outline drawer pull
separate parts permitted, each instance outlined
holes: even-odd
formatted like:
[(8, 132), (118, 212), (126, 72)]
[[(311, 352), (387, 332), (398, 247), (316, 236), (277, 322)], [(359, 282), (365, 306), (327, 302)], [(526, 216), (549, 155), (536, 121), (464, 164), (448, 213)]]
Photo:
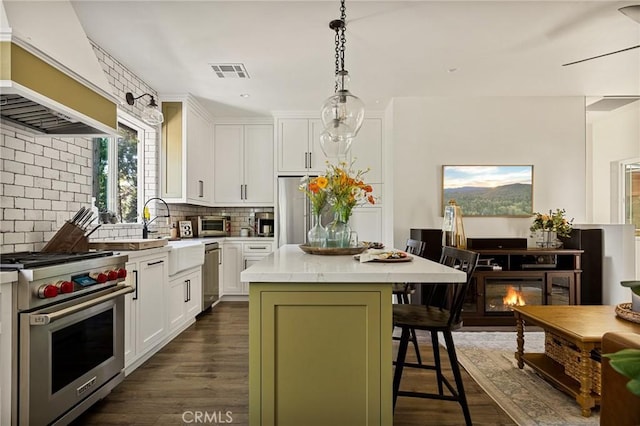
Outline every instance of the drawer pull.
[(248, 248), (251, 250), (267, 250), (268, 247), (266, 246), (249, 246)]

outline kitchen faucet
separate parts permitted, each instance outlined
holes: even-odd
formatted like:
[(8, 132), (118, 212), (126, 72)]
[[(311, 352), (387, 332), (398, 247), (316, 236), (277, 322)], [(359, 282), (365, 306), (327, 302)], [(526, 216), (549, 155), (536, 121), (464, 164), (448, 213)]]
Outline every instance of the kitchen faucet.
[[(170, 218), (170, 212), (169, 207), (166, 202), (162, 199), (157, 197), (153, 197), (146, 201), (143, 207), (143, 216), (142, 214), (143, 222), (143, 239), (147, 239), (149, 232), (148, 225), (150, 224), (159, 217), (165, 217)], [(156, 216), (151, 220), (149, 212), (147, 205), (151, 200), (157, 200), (161, 202), (166, 206), (167, 214), (163, 216)]]

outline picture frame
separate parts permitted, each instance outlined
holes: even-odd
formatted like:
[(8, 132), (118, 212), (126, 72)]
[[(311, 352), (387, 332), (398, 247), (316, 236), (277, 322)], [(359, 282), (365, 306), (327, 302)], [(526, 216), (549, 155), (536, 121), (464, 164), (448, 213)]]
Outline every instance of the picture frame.
[(442, 214), (444, 214), (444, 208), (452, 198), (461, 208), (463, 216), (504, 217), (528, 217), (533, 215), (533, 165), (442, 165)]

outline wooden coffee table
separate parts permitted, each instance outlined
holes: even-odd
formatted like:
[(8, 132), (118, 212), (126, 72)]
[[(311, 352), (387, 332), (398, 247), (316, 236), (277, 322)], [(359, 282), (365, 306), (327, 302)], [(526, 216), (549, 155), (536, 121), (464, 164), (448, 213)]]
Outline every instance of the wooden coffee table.
[[(520, 370), (527, 364), (556, 387), (574, 397), (581, 407), (583, 416), (589, 417), (594, 406), (600, 404), (600, 394), (592, 390), (592, 360), (590, 355), (592, 350), (601, 348), (602, 336), (607, 332), (623, 332), (640, 333), (640, 325), (617, 317), (615, 313), (615, 306), (603, 305), (557, 305), (530, 305), (513, 307), (517, 330), (517, 350), (515, 354)], [(544, 353), (524, 353), (524, 338), (525, 324), (539, 326), (547, 333), (569, 343), (578, 356), (578, 381), (566, 374), (565, 366), (550, 357), (547, 349)]]

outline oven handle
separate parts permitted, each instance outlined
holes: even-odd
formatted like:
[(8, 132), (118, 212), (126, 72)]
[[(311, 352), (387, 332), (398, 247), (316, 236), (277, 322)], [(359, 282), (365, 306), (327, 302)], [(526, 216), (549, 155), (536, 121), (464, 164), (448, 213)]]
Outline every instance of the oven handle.
[(30, 314), (29, 319), (30, 325), (46, 325), (63, 318), (89, 308), (129, 293), (133, 292), (134, 288), (130, 286), (125, 286), (121, 289), (113, 292), (70, 307), (52, 313), (34, 314)]

